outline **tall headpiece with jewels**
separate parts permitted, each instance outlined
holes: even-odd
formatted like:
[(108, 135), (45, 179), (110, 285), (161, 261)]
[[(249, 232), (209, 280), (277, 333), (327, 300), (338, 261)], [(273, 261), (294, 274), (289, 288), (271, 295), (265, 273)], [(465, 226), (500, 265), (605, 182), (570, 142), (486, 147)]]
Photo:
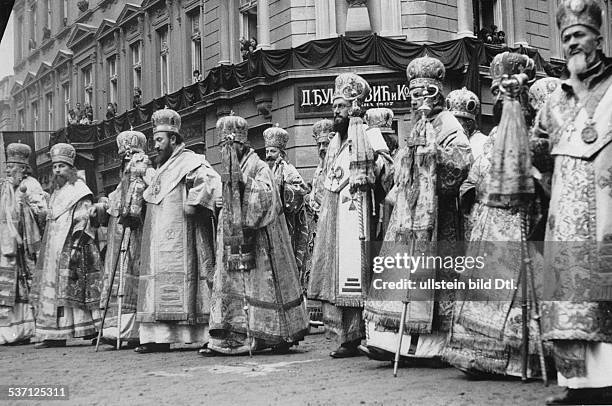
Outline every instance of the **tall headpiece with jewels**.
[(490, 73), (492, 80), (491, 90), (493, 90), (499, 87), (502, 80), (507, 76), (525, 74), (529, 80), (533, 79), (535, 76), (535, 64), (533, 60), (526, 55), (506, 51), (495, 56), (490, 66)]
[(439, 90), (441, 90), (445, 76), (445, 68), (443, 64), (440, 60), (427, 56), (416, 58), (409, 63), (406, 71), (410, 89), (426, 87), (433, 85), (437, 86)]
[(179, 114), (175, 111), (171, 109), (166, 108), (159, 110), (155, 111), (152, 115), (153, 134), (160, 132), (169, 132), (178, 134), (180, 130), (181, 124), (181, 118)]
[(289, 137), (287, 131), (283, 129), (277, 124), (275, 126), (267, 129), (263, 132), (263, 136), (265, 144), (265, 147), (275, 147), (279, 149), (285, 151)]
[(393, 132), (392, 125), (394, 114), (392, 110), (387, 108), (373, 108), (367, 110), (365, 116), (365, 120), (367, 124), (370, 128), (376, 128), (380, 129), (381, 133), (388, 133)]
[(228, 141), (232, 141), (239, 142), (244, 144), (248, 143), (248, 124), (245, 119), (232, 113), (230, 115), (219, 118), (216, 124), (217, 133), (220, 143)]
[(541, 109), (548, 98), (557, 88), (560, 83), (560, 79), (553, 77), (546, 77), (536, 80), (532, 85), (529, 90), (529, 101), (533, 108), (537, 111), (541, 110)]
[(602, 23), (602, 10), (597, 0), (562, 0), (557, 11), (556, 18), (557, 25), (561, 34), (568, 28), (578, 25), (586, 26), (599, 34)]
[(6, 148), (6, 163), (29, 164), (29, 158), (31, 154), (31, 149), (29, 145), (20, 143), (10, 143)]
[(335, 89), (333, 97), (334, 101), (339, 98), (344, 99), (356, 105), (361, 106), (370, 93), (371, 89), (367, 81), (357, 74), (351, 73), (343, 73), (338, 76), (335, 81)]
[(317, 143), (320, 142), (329, 142), (333, 132), (333, 121), (328, 119), (324, 119), (316, 122), (312, 127), (313, 137)]
[(143, 152), (145, 151), (147, 141), (146, 137), (143, 133), (138, 131), (128, 130), (129, 131), (124, 131), (117, 135), (116, 139), (118, 150), (118, 154), (121, 155), (125, 154), (129, 150), (137, 150)]
[(74, 162), (76, 155), (75, 149), (72, 145), (64, 143), (59, 143), (52, 146), (50, 150), (51, 159), (52, 163), (58, 163), (60, 162), (65, 163), (71, 166), (74, 166)]
[(447, 96), (446, 101), (446, 109), (456, 117), (465, 118), (475, 120), (480, 110), (480, 102), (477, 95), (463, 87), (463, 88), (451, 91)]

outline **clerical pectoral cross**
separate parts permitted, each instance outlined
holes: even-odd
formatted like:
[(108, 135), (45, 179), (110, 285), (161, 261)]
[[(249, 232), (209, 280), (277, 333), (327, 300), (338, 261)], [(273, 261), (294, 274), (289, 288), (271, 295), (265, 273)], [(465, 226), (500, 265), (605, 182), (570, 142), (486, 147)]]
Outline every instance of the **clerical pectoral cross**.
[(611, 167), (609, 168), (608, 169), (608, 176), (600, 176), (598, 183), (599, 187), (603, 189), (610, 187), (610, 196), (612, 196), (612, 167)]
[(342, 201), (342, 203), (351, 202), (349, 206), (349, 211), (355, 211), (356, 209), (356, 203), (358, 200), (358, 196), (355, 194), (351, 194), (350, 197), (346, 196), (343, 196)]

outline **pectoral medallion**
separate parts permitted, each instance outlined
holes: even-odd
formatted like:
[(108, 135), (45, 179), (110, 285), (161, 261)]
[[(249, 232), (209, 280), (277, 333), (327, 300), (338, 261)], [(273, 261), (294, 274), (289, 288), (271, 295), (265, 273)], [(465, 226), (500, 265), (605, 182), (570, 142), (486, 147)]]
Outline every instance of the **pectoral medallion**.
[(598, 137), (598, 134), (596, 129), (595, 128), (595, 121), (590, 118), (585, 122), (585, 126), (582, 131), (581, 134), (582, 139), (585, 143), (590, 144), (596, 141)]

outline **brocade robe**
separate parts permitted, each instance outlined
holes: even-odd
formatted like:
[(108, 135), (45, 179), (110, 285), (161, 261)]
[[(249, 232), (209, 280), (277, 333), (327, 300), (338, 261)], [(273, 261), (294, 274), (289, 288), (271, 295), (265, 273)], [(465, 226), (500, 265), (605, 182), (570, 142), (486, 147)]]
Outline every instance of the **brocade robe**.
[[(608, 372), (612, 366), (612, 287), (612, 159), (612, 60), (607, 59), (583, 75), (583, 82), (589, 91), (584, 100), (578, 100), (570, 80), (564, 80), (551, 95), (540, 114), (535, 134), (542, 139), (548, 139), (550, 154), (554, 160), (549, 211), (546, 229), (544, 255), (547, 285), (550, 289), (543, 291), (547, 302), (543, 303), (542, 322), (543, 338), (553, 341), (557, 368), (560, 374), (559, 384), (570, 388), (612, 386), (612, 376), (595, 372), (602, 369), (593, 367), (599, 362)], [(591, 118), (597, 134), (597, 139), (583, 139), (583, 131)], [(592, 354), (601, 353), (603, 347), (608, 347), (606, 356)], [(535, 162), (543, 161), (536, 156)]]
[[(350, 163), (351, 157), (348, 138), (343, 142), (338, 132), (330, 142), (323, 166), (323, 195), (317, 228), (317, 236), (314, 246), (312, 267), (307, 297), (337, 306), (361, 308), (366, 294), (370, 271), (368, 253), (363, 252), (359, 238), (360, 233), (359, 193), (351, 194), (349, 189)], [(376, 184), (373, 189), (381, 186), (392, 171), (392, 160), (379, 128), (366, 129), (366, 139), (378, 154), (375, 164)], [(372, 201), (371, 191), (364, 196), (361, 214), (366, 232), (366, 240), (372, 240), (376, 231), (377, 219), (372, 217), (372, 207), (379, 201)]]
[[(29, 303), (29, 292), (35, 269), (35, 263), (40, 247), (41, 238), (43, 233), (40, 218), (45, 216), (47, 205), (41, 185), (34, 177), (26, 176), (15, 189), (12, 184), (8, 183), (1, 185), (0, 196), (0, 345), (28, 339), (34, 334), (34, 316)], [(21, 211), (19, 204), (20, 200), (23, 204)], [(20, 191), (25, 187), (26, 192)]]
[[(415, 165), (420, 165), (418, 185), (420, 192), (414, 207), (409, 200), (410, 191), (399, 177), (410, 173), (408, 147), (401, 148), (395, 158), (395, 169), (396, 183), (391, 193), (395, 201), (380, 256), (394, 256), (398, 248), (402, 250), (407, 249), (412, 241), (425, 244), (423, 249), (432, 249), (428, 242), (440, 241), (453, 243), (463, 238), (461, 231), (461, 216), (457, 202), (459, 187), (467, 176), (472, 159), (469, 141), (459, 121), (449, 111), (442, 111), (430, 119), (435, 135), (435, 149), (428, 151), (422, 150), (426, 155), (414, 157)], [(413, 342), (412, 347), (416, 347), (416, 352), (410, 350), (412, 340), (404, 339), (401, 355), (413, 355), (419, 357), (439, 356), (442, 352), (446, 334), (450, 326), (454, 293), (450, 290), (426, 292), (425, 296), (415, 297), (422, 292), (417, 291), (409, 303), (405, 328), (406, 334), (423, 335), (420, 347)], [(365, 306), (364, 317), (367, 323), (368, 344), (389, 351), (395, 351), (403, 303), (396, 299), (391, 301), (386, 290), (371, 289)], [(438, 280), (452, 280), (457, 276), (453, 271), (419, 270), (423, 274), (429, 272), (429, 276)], [(389, 269), (384, 273), (395, 272), (398, 277), (409, 277), (405, 270)], [(431, 334), (432, 342), (426, 342)], [(450, 255), (440, 251), (441, 256)]]
[[(217, 237), (217, 261), (213, 284), (210, 326), (211, 341), (209, 348), (221, 352), (233, 354), (248, 351), (247, 332), (256, 340), (255, 349), (261, 349), (285, 343), (296, 343), (302, 340), (308, 329), (308, 320), (297, 269), (280, 198), (273, 175), (266, 163), (251, 150), (240, 161), (244, 185), (244, 190), (241, 207), (243, 228), (254, 230), (254, 247), (255, 267), (244, 272), (230, 270), (227, 252), (224, 248), (223, 237), (224, 210), (221, 211)], [(248, 304), (248, 321), (244, 312), (245, 299)]]
[(307, 193), (307, 188), (303, 179), (295, 167), (283, 159), (279, 159), (275, 163), (272, 169), (273, 174), (276, 181), (282, 202), (286, 221), (299, 273), (301, 280), (304, 272), (304, 260), (308, 239), (308, 234), (304, 198)]
[[(44, 236), (33, 282), (32, 295), (36, 309), (36, 334), (37, 338), (55, 340), (76, 337), (86, 337), (96, 333), (96, 325), (99, 321), (99, 307), (101, 283), (100, 275), (101, 263), (98, 249), (94, 242), (95, 238), (95, 230), (89, 220), (89, 211), (92, 206), (92, 192), (80, 178), (73, 184), (68, 183), (51, 193)], [(76, 241), (81, 241), (75, 250)]]
[[(118, 313), (118, 292), (120, 281), (120, 270), (123, 265), (123, 278), (121, 282), (123, 291), (122, 304), (122, 317), (120, 331), (121, 339), (139, 339), (139, 324), (136, 320), (137, 299), (140, 269), (140, 261), (143, 221), (124, 232), (124, 227), (120, 222), (120, 215), (122, 207), (122, 202), (129, 202), (135, 193), (139, 193), (142, 198), (142, 190), (134, 190), (136, 183), (133, 175), (129, 173), (130, 168), (122, 173), (122, 178), (114, 191), (109, 194), (108, 201), (107, 214), (100, 223), (107, 225), (107, 240), (106, 253), (102, 278), (103, 284), (100, 306), (103, 311), (107, 298), (113, 271), (116, 265), (115, 277), (104, 327), (103, 337), (115, 340), (117, 337)], [(125, 257), (124, 261), (120, 258), (122, 246), (122, 237), (127, 238)], [(146, 177), (151, 179), (155, 172), (152, 168), (148, 168)], [(148, 159), (145, 163), (140, 158), (138, 164), (145, 166), (148, 165)], [(144, 207), (141, 207), (141, 220), (144, 220)]]
[[(508, 291), (483, 290), (478, 292), (462, 291), (461, 300), (455, 302), (452, 332), (444, 356), (445, 360), (459, 369), (520, 377), (522, 372), (521, 346), (522, 340), (522, 323), (520, 303), (520, 296), (516, 296), (514, 304), (512, 294)], [(482, 154), (476, 158), (471, 167), (468, 177), (462, 185), (460, 191), (461, 196), (473, 193), (476, 201), (470, 215), (470, 237), (465, 255), (474, 258), (487, 254), (487, 260), (483, 269), (468, 270), (458, 276), (458, 280), (495, 279), (514, 280), (514, 286), (519, 286), (519, 276), (521, 264), (521, 214), (518, 208), (489, 207), (485, 203), (487, 196), (487, 186), (491, 173), (491, 162), (493, 145), (495, 141), (495, 130), (484, 144)], [(527, 374), (533, 376), (539, 373), (540, 366), (536, 345), (536, 321), (529, 318), (530, 344)], [(541, 292), (542, 276), (542, 258), (531, 244), (530, 249), (536, 291)], [(538, 205), (533, 201), (527, 213), (529, 230), (533, 226), (533, 222), (537, 217), (534, 212)]]
[(308, 287), (308, 299), (322, 301), (323, 320), (327, 337), (332, 337), (341, 345), (355, 342), (363, 337), (362, 309), (371, 274), (370, 264), (372, 253), (368, 244), (360, 241), (361, 217), (366, 241), (374, 240), (378, 222), (373, 210), (384, 197), (373, 193), (378, 190), (389, 191), (385, 187), (388, 178), (392, 176), (392, 160), (379, 128), (369, 128), (364, 125), (366, 139), (377, 156), (374, 169), (375, 183), (362, 197), (361, 192), (351, 194), (349, 184), (351, 156), (350, 148), (351, 140), (342, 141), (338, 132), (331, 141), (323, 164), (324, 188), (314, 244), (311, 272)]
[(312, 189), (309, 194), (305, 196), (305, 203), (308, 231), (307, 247), (306, 249), (304, 263), (304, 270), (301, 275), (301, 284), (303, 287), (305, 292), (307, 292), (308, 284), (312, 267), (312, 256), (316, 235), (316, 229), (322, 200), (324, 179), (324, 172), (322, 166), (322, 162), (317, 167), (314, 174), (312, 184)]
[[(141, 323), (140, 343), (200, 342), (205, 340), (205, 330), (209, 316), (209, 285), (214, 266), (214, 243), (213, 239), (214, 221), (214, 202), (221, 192), (220, 177), (203, 156), (186, 149), (182, 143), (175, 150), (169, 159), (158, 169), (143, 196), (147, 205), (141, 240), (140, 265), (137, 305), (137, 321)], [(192, 216), (185, 215), (184, 205), (197, 206), (197, 212)]]

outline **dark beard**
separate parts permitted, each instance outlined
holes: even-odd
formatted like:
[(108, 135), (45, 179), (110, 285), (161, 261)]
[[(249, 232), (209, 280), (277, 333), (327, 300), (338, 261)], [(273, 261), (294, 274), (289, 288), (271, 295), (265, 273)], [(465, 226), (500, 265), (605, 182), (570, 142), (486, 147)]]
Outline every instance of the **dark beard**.
[(349, 118), (346, 118), (338, 116), (334, 118), (333, 126), (334, 130), (334, 131), (343, 134), (347, 134), (349, 126), (350, 121)]
[(54, 190), (62, 188), (67, 182), (67, 178), (61, 175), (53, 175), (51, 181), (52, 189)]
[(173, 148), (169, 147), (168, 148), (161, 150), (158, 151), (158, 154), (155, 160), (157, 168), (161, 167), (171, 156), (172, 154), (172, 149)]

